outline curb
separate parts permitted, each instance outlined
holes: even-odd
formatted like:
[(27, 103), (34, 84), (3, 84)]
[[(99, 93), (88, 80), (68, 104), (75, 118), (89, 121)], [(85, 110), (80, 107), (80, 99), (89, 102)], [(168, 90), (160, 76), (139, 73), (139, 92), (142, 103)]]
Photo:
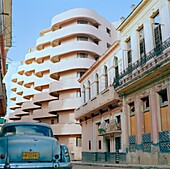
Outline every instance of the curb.
[(91, 166), (98, 166), (105, 167), (120, 168), (126, 168), (141, 169), (170, 169), (170, 166), (164, 165), (139, 165), (135, 164), (137, 165), (133, 164), (112, 164), (108, 163), (110, 164), (106, 163), (93, 163), (92, 161), (92, 163), (77, 161), (71, 161), (71, 162), (73, 166), (76, 165)]

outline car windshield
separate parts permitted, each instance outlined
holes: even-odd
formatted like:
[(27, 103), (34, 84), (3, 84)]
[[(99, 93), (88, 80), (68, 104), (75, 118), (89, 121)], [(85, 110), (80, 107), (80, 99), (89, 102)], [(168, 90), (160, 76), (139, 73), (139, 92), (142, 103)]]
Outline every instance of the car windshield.
[(53, 137), (52, 130), (49, 128), (44, 126), (28, 125), (17, 125), (15, 126), (8, 126), (3, 129), (2, 134), (3, 136), (16, 135), (37, 135), (44, 136)]

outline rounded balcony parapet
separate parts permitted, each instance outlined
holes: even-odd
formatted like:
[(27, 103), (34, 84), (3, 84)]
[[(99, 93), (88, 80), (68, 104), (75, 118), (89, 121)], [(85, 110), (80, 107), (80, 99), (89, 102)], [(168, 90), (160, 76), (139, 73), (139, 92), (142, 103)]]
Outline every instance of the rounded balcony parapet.
[(80, 83), (78, 82), (78, 78), (72, 78), (70, 79), (58, 81), (55, 81), (51, 83), (50, 83), (49, 88), (49, 92), (52, 96), (54, 92), (55, 93), (62, 91), (76, 89), (80, 89)]
[(71, 98), (65, 99), (59, 100), (61, 99), (49, 102), (49, 113), (52, 113), (53, 115), (53, 112), (61, 111), (70, 110), (74, 110), (80, 106), (81, 105), (81, 101), (80, 97), (76, 98)]
[(54, 47), (52, 49), (50, 52), (50, 57), (51, 61), (55, 63), (57, 59), (58, 61), (59, 59), (57, 58), (61, 55), (62, 55), (74, 52), (78, 52), (85, 51), (89, 53), (92, 53), (94, 55), (101, 56), (104, 50), (104, 47), (98, 45), (92, 42), (78, 41), (74, 41), (76, 42), (69, 42), (69, 43)]
[(51, 24), (52, 30), (54, 30), (59, 29), (61, 24), (67, 22), (71, 20), (76, 20), (80, 18), (81, 20), (81, 18), (86, 19), (93, 23), (95, 25), (105, 25), (109, 27), (112, 25), (98, 14), (95, 11), (83, 8), (74, 8), (76, 9), (72, 9), (62, 13), (53, 17), (52, 20)]
[(56, 74), (67, 71), (74, 70), (86, 70), (90, 68), (88, 67), (91, 67), (95, 62), (95, 60), (87, 58), (73, 58), (75, 59), (64, 60), (60, 62), (58, 62), (52, 65), (51, 69), (50, 70), (50, 77), (55, 79), (55, 74)]

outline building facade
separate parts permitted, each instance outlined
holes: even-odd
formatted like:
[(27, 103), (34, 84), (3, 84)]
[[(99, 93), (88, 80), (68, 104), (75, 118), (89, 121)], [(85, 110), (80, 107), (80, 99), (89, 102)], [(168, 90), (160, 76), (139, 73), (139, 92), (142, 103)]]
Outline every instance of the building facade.
[(7, 103), (6, 99), (6, 88), (4, 83), (3, 82), (4, 75), (6, 74), (6, 63), (7, 53), (9, 49), (12, 45), (12, 8), (12, 1), (10, 0), (0, 0), (0, 117), (4, 117), (6, 114), (6, 107)]
[(113, 86), (113, 77), (117, 77), (119, 73), (118, 63), (121, 62), (120, 57), (121, 59), (120, 40), (116, 40), (112, 45), (104, 54), (79, 80), (81, 84), (82, 98), (82, 105), (75, 110), (75, 118), (80, 121), (82, 128), (82, 161), (99, 162), (104, 162), (106, 161), (112, 163), (126, 163), (126, 134), (125, 115), (122, 111), (122, 99), (118, 95)]
[(127, 133), (126, 137), (127, 147), (127, 163), (146, 164), (163, 164), (170, 165), (170, 68), (170, 33), (169, 29), (170, 25), (170, 1), (166, 0), (143, 0), (124, 21), (118, 28), (121, 35), (122, 58), (123, 70), (115, 80), (114, 85), (115, 89), (121, 97), (123, 101), (124, 112), (127, 118), (126, 123)]
[[(93, 161), (102, 162), (138, 164), (153, 164), (170, 165), (170, 75), (170, 33), (169, 29), (170, 25), (170, 0), (142, 0), (137, 6), (133, 6), (132, 10), (128, 17), (118, 26), (117, 30), (120, 34), (120, 44), (115, 48), (115, 42), (101, 58), (99, 62), (97, 62), (80, 78), (82, 98), (81, 106), (75, 110), (75, 118), (80, 121), (82, 128), (82, 159), (85, 161)], [(112, 84), (112, 77), (114, 80)]]
[(33, 121), (47, 123), (51, 125), (55, 136), (60, 142), (66, 144), (70, 150), (71, 158), (75, 160), (81, 159), (81, 127), (78, 121), (75, 120), (74, 110), (80, 106), (81, 99), (80, 96), (80, 84), (78, 80), (98, 59), (110, 46), (114, 40), (114, 35), (116, 31), (115, 27), (95, 12), (87, 9), (76, 8), (78, 9), (73, 9), (60, 14), (52, 18), (51, 27), (40, 32), (40, 36), (36, 41), (36, 46), (30, 49), (29, 53), (25, 57), (23, 64), (18, 69), (18, 73), (13, 75), (12, 80), (13, 84), (11, 88), (12, 92), (10, 109), (14, 111), (9, 116), (10, 120), (19, 121)]

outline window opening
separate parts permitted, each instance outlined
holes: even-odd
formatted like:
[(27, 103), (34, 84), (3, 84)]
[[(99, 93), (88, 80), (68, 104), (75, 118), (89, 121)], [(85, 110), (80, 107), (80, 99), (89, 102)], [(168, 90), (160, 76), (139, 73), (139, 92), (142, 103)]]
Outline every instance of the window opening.
[(88, 37), (84, 36), (78, 36), (77, 39), (77, 41), (88, 41)]

